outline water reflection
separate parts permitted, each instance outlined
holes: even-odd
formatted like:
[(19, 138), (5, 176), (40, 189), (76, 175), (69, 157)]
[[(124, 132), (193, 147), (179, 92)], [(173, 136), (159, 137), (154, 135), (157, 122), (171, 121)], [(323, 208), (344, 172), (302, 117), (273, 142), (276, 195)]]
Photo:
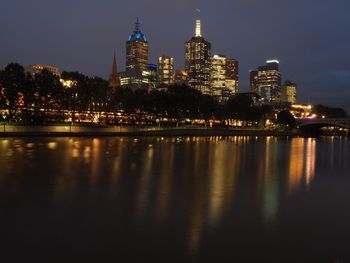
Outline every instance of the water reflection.
[[(156, 203), (155, 201), (156, 218), (159, 223), (161, 223), (166, 220), (169, 215), (169, 210), (171, 203), (173, 193), (172, 188), (173, 180), (175, 175), (173, 171), (174, 171), (176, 145), (171, 144), (168, 150), (168, 154), (160, 156), (160, 171), (159, 186), (157, 192)], [(151, 148), (152, 152), (152, 158), (155, 150)]]
[(289, 175), (288, 186), (289, 192), (293, 192), (299, 190), (304, 182), (308, 190), (311, 186), (314, 178), (315, 173), (316, 157), (316, 139), (311, 139), (295, 138), (291, 140), (290, 150), (289, 167)]
[(137, 197), (136, 208), (136, 215), (138, 220), (143, 220), (146, 212), (149, 207), (150, 203), (151, 193), (151, 186), (152, 188), (151, 182), (153, 171), (152, 171), (154, 151), (152, 147), (143, 151), (141, 158), (138, 163), (142, 165), (139, 167), (137, 166), (135, 161), (131, 163), (131, 169), (134, 170), (137, 168), (141, 169), (137, 171), (140, 177), (139, 178), (138, 189), (136, 193)]
[(260, 176), (262, 176), (264, 181), (263, 198), (262, 197), (263, 203), (262, 207), (263, 209), (263, 214), (264, 220), (268, 223), (274, 220), (277, 215), (278, 205), (278, 182), (279, 180), (276, 167), (278, 163), (279, 152), (277, 152), (275, 146), (276, 145), (271, 142), (275, 139), (271, 137), (267, 137), (265, 147), (265, 159), (261, 158), (261, 162), (263, 163), (264, 170), (262, 170)]
[(289, 171), (289, 178), (288, 182), (289, 190), (292, 191), (297, 190), (299, 187), (303, 176), (304, 166), (304, 160), (305, 140), (302, 138), (295, 138), (291, 140), (290, 152)]
[[(317, 168), (324, 164), (319, 162), (319, 155), (326, 154), (328, 159), (329, 151), (318, 147), (334, 147), (334, 142), (325, 146), (315, 139), (294, 138), (289, 140), (270, 137), (265, 138), (247, 137), (188, 137), (186, 138), (98, 138), (56, 139), (5, 139), (0, 141), (0, 189), (3, 195), (13, 196), (25, 193), (31, 196), (33, 186), (54, 209), (53, 216), (66, 217), (75, 210), (101, 211), (109, 215), (105, 217), (134, 233), (141, 229), (144, 235), (151, 235), (156, 231), (160, 237), (169, 232), (184, 241), (190, 254), (196, 256), (200, 255), (205, 240), (221, 231), (233, 233), (234, 221), (244, 225), (244, 220), (250, 221), (257, 226), (275, 226), (287, 201), (302, 193), (310, 192), (315, 181)], [(344, 167), (349, 167), (346, 157), (349, 147), (343, 145), (339, 151), (334, 151), (334, 159)]]
[(309, 138), (307, 142), (306, 156), (306, 166), (305, 170), (306, 178), (306, 183), (309, 189), (313, 181), (315, 173), (316, 155), (316, 141), (317, 140)]

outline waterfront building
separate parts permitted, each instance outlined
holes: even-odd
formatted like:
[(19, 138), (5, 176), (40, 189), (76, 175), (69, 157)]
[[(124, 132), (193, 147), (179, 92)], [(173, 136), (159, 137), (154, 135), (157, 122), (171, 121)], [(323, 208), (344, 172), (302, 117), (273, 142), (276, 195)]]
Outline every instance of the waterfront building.
[(281, 100), (282, 102), (286, 102), (292, 104), (296, 104), (297, 102), (297, 86), (296, 84), (289, 81), (286, 81), (283, 85), (281, 91)]
[(259, 93), (258, 90), (258, 71), (256, 70), (251, 70), (249, 71), (250, 77), (250, 88), (251, 92), (258, 94)]
[(279, 61), (275, 60), (269, 60), (265, 66), (260, 66), (257, 71), (250, 71), (250, 83), (251, 91), (256, 93), (260, 95), (264, 103), (273, 103), (280, 102), (281, 92), (281, 74), (279, 70)]
[(156, 64), (148, 64), (148, 72), (149, 88), (153, 89), (157, 88), (158, 82), (158, 78), (157, 80), (158, 74), (157, 68), (158, 68)]
[(44, 65), (40, 64), (34, 64), (36, 65), (31, 65), (26, 68), (25, 71), (28, 73), (32, 74), (33, 76), (37, 74), (43, 72), (41, 71), (46, 70), (55, 75), (60, 77), (60, 72), (58, 68), (53, 66)]
[(214, 55), (211, 61), (210, 79), (211, 81), (212, 94), (219, 102), (223, 102), (228, 100), (231, 96), (235, 95), (238, 91), (238, 62), (234, 59), (230, 59), (223, 55)]
[(204, 94), (212, 95), (212, 92), (210, 84), (211, 46), (211, 44), (202, 37), (201, 30), (201, 21), (196, 19), (196, 25), (195, 36), (185, 43), (185, 65), (186, 71), (188, 75), (188, 85), (200, 91)]
[(135, 24), (135, 28), (133, 34), (129, 36), (126, 45), (126, 71), (133, 70), (144, 71), (148, 70), (148, 37), (141, 32), (141, 27), (138, 17)]
[(125, 88), (126, 87), (130, 88), (134, 90), (141, 88), (146, 89), (150, 88), (150, 74), (149, 70), (146, 70), (141, 72), (137, 70), (133, 69), (128, 71), (120, 72), (119, 75), (120, 79), (121, 87)]
[(238, 60), (231, 58), (227, 58), (226, 67), (226, 79), (229, 81), (231, 81), (231, 85), (229, 85), (230, 89), (231, 90), (233, 94), (235, 94), (239, 92), (239, 64)]
[(126, 45), (126, 68), (125, 72), (120, 72), (120, 78), (121, 86), (125, 87), (129, 87), (133, 89), (143, 88), (148, 89), (149, 87), (149, 76), (150, 74), (148, 64), (148, 58), (149, 54), (148, 49), (148, 37), (142, 33), (140, 23), (138, 17), (136, 20), (134, 32), (128, 38)]
[(227, 60), (225, 56), (219, 55), (214, 55), (211, 62), (211, 71), (210, 69), (211, 76), (211, 80), (212, 94), (211, 94), (216, 100), (221, 101), (223, 97), (223, 93), (226, 88), (226, 64)]
[(313, 105), (299, 104), (292, 104), (289, 109), (295, 118), (313, 118), (316, 116), (314, 112)]
[(116, 55), (114, 53), (114, 56), (112, 66), (112, 71), (110, 75), (109, 82), (109, 86), (114, 89), (118, 89), (116, 88), (120, 87), (120, 81), (117, 69)]
[(158, 84), (162, 86), (166, 85), (170, 85), (174, 84), (174, 60), (173, 58), (168, 56), (163, 55), (159, 57), (158, 62)]

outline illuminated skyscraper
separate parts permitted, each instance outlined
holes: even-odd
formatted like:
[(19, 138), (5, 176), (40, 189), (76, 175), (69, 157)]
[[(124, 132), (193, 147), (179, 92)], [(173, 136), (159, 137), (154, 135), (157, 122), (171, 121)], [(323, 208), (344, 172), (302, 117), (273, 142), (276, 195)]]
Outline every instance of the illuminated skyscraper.
[(112, 67), (112, 71), (110, 75), (109, 82), (109, 86), (114, 89), (118, 88), (120, 85), (120, 80), (118, 75), (116, 59), (116, 55), (114, 54), (113, 62)]
[(157, 65), (155, 64), (148, 64), (148, 72), (149, 88), (153, 89), (157, 88), (157, 74), (158, 76)]
[(249, 71), (250, 77), (250, 90), (253, 92), (258, 94), (259, 93), (258, 90), (258, 71), (256, 70), (251, 70)]
[(281, 100), (282, 102), (286, 102), (292, 104), (296, 104), (297, 102), (297, 86), (296, 84), (289, 81), (287, 81), (283, 84), (281, 94)]
[(227, 58), (226, 65), (226, 85), (228, 92), (229, 97), (239, 92), (239, 64), (237, 60), (232, 58)]
[(126, 45), (126, 70), (127, 71), (120, 73), (120, 77), (121, 85), (125, 87), (129, 87), (133, 89), (143, 88), (147, 90), (150, 86), (149, 77), (150, 74), (148, 64), (148, 40), (147, 36), (142, 33), (138, 17), (135, 24), (135, 28), (133, 34), (129, 36)]
[(158, 81), (159, 85), (170, 85), (174, 84), (174, 59), (171, 57), (169, 57), (164, 55), (158, 58)]
[(281, 91), (281, 74), (279, 70), (279, 61), (275, 60), (267, 60), (267, 65), (259, 67), (257, 71), (250, 71), (250, 82), (251, 90), (259, 94), (265, 103), (272, 103), (280, 101)]
[(143, 71), (148, 70), (148, 40), (147, 36), (142, 33), (140, 23), (138, 17), (137, 20), (135, 24), (135, 28), (133, 34), (129, 36), (127, 41), (126, 44), (126, 71), (133, 70)]
[(200, 91), (204, 94), (212, 95), (212, 91), (210, 85), (210, 75), (211, 53), (211, 44), (205, 40), (202, 36), (201, 31), (201, 21), (197, 19), (196, 24), (195, 36), (191, 38), (191, 40), (187, 41), (185, 45), (185, 67), (188, 74), (188, 85)]
[(210, 69), (211, 74), (211, 78), (212, 94), (217, 100), (221, 101), (223, 95), (223, 91), (226, 87), (226, 64), (227, 60), (225, 56), (219, 55), (214, 55), (211, 62), (211, 71)]
[(238, 91), (238, 62), (233, 59), (229, 59), (225, 56), (221, 55), (214, 55), (211, 61), (211, 67), (210, 74), (211, 78), (212, 95), (220, 102), (227, 101), (231, 96), (235, 95)]

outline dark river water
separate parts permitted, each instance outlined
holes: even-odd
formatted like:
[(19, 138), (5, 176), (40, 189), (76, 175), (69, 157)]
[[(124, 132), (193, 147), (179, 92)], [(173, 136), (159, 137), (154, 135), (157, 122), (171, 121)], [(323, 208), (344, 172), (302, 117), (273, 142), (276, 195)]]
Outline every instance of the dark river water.
[(0, 139), (0, 262), (218, 262), (350, 262), (350, 142), (347, 138), (291, 139), (244, 137), (232, 137), (182, 138), (47, 138)]

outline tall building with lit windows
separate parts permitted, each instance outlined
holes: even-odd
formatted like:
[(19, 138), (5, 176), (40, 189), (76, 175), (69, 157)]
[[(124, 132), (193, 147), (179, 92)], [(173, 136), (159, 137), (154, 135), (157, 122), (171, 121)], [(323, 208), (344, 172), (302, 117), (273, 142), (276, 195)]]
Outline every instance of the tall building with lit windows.
[(231, 96), (235, 95), (238, 91), (238, 64), (237, 60), (230, 59), (223, 55), (214, 55), (211, 61), (211, 66), (210, 75), (212, 94), (213, 97), (220, 102), (227, 101)]
[(150, 74), (148, 64), (148, 58), (149, 54), (148, 47), (148, 37), (141, 32), (141, 27), (138, 17), (136, 20), (134, 32), (128, 38), (126, 45), (126, 71), (120, 73), (120, 82), (123, 87), (129, 87), (133, 89), (142, 88), (148, 89), (150, 85), (149, 76)]
[(258, 93), (256, 94), (260, 93), (258, 91), (258, 71), (256, 70), (251, 70), (249, 71), (250, 77), (250, 88), (251, 92)]
[(126, 71), (134, 70), (143, 71), (148, 70), (148, 37), (141, 32), (141, 27), (138, 17), (135, 24), (135, 28), (133, 34), (129, 36), (126, 45)]
[(148, 64), (148, 73), (149, 87), (150, 89), (154, 89), (157, 88), (158, 80), (157, 81), (158, 72), (157, 68), (158, 68), (156, 64)]
[(212, 92), (212, 96), (219, 101), (221, 101), (223, 96), (223, 92), (226, 87), (226, 67), (227, 59), (225, 56), (221, 55), (214, 55), (211, 62), (211, 68), (210, 73)]
[(296, 84), (286, 80), (282, 87), (281, 94), (281, 100), (282, 102), (286, 102), (292, 104), (296, 104), (297, 102), (297, 86)]
[(174, 76), (175, 78), (174, 71), (174, 60), (173, 58), (168, 56), (163, 55), (159, 57), (158, 62), (158, 84), (161, 86), (167, 85), (166, 86), (174, 84)]
[(280, 102), (281, 98), (281, 74), (279, 70), (279, 61), (275, 60), (269, 60), (265, 66), (260, 66), (257, 71), (250, 71), (250, 83), (251, 91), (255, 92), (261, 97), (263, 102), (267, 103), (271, 103)]
[(212, 92), (210, 82), (211, 55), (211, 44), (202, 37), (201, 30), (201, 21), (196, 19), (196, 25), (195, 36), (185, 43), (185, 68), (188, 75), (188, 85), (200, 91), (204, 94), (212, 95)]
[(239, 64), (238, 60), (231, 58), (227, 58), (226, 65), (226, 85), (228, 89), (229, 94), (227, 95), (231, 96), (234, 95), (239, 92)]

